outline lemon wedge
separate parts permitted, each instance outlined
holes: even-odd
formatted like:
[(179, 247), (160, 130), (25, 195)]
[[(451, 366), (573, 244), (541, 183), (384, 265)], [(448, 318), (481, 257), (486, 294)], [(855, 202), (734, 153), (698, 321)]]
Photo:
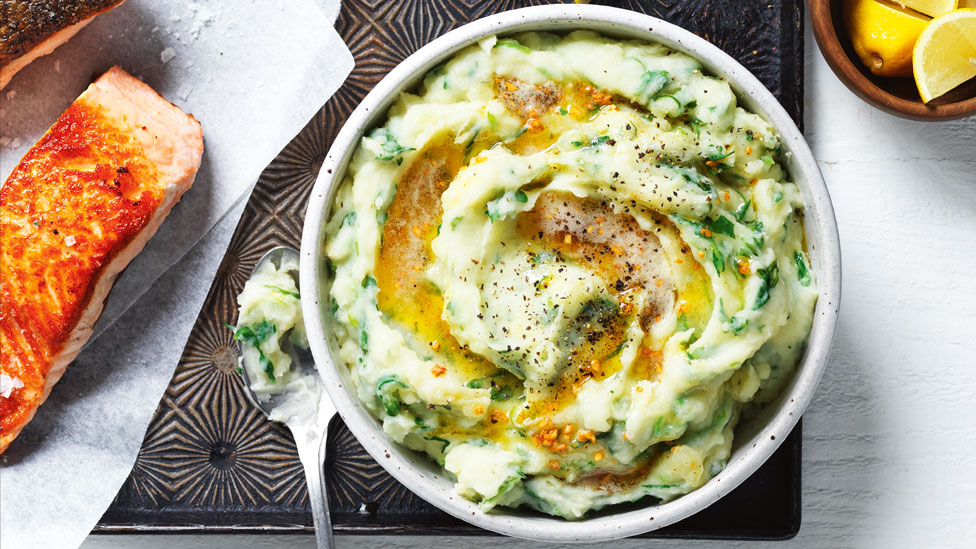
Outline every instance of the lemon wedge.
[(911, 76), (913, 50), (917, 39), (929, 23), (929, 18), (916, 12), (889, 3), (872, 0), (850, 0), (845, 3), (845, 23), (855, 51), (863, 63), (874, 74), (881, 76)]
[(924, 14), (934, 17), (938, 16), (958, 8), (958, 0), (892, 0), (897, 4), (917, 11)]
[(915, 45), (913, 55), (913, 70), (916, 83), (922, 100), (927, 103), (976, 76), (976, 9), (959, 9), (940, 16), (932, 20), (919, 37)]
[(972, 8), (976, 9), (976, 0), (959, 0), (958, 7), (959, 8)]

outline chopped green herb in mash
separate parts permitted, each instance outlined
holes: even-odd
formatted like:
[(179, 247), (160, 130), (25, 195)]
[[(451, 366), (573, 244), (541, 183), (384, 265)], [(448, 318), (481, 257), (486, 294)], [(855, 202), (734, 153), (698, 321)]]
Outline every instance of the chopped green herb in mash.
[(394, 440), (431, 456), (457, 480), (457, 492), (488, 510), (496, 506), (526, 506), (573, 520), (604, 506), (643, 499), (667, 501), (697, 489), (725, 467), (738, 420), (775, 396), (801, 357), (817, 299), (816, 276), (805, 252), (802, 197), (786, 171), (780, 139), (768, 122), (740, 107), (727, 81), (707, 75), (698, 60), (656, 44), (612, 40), (582, 30), (564, 36), (536, 33), (486, 39), (428, 73), (421, 88), (396, 100), (382, 126), (364, 137), (337, 192), (327, 230), (327, 259), (334, 272), (328, 283), (339, 357), (348, 369), (356, 394)]
[[(334, 411), (324, 394), (322, 383), (318, 375), (307, 368), (311, 363), (296, 362), (308, 349), (296, 280), (299, 266), (297, 252), (280, 252), (280, 260), (263, 262), (250, 277), (238, 298), (238, 327), (227, 326), (235, 331), (235, 338), (242, 343), (241, 366), (236, 369), (239, 374), (243, 373), (254, 396), (269, 413), (270, 420), (287, 423), (293, 430), (321, 429)], [(310, 427), (317, 422), (320, 427)]]
[[(285, 338), (304, 348), (308, 347), (301, 312), (298, 289), (290, 272), (297, 271), (298, 263), (286, 258), (278, 268), (271, 262), (265, 262), (247, 283), (238, 299), (239, 307), (238, 327), (229, 326), (235, 333), (235, 339), (243, 343), (244, 363), (260, 365), (259, 371), (248, 371), (252, 389), (259, 394), (282, 391), (295, 377), (291, 367), (292, 357), (282, 348)], [(256, 356), (257, 360), (247, 360)]]

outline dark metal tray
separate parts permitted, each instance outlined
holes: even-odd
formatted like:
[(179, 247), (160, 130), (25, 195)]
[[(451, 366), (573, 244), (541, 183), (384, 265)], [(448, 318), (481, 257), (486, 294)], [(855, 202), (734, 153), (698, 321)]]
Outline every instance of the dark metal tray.
[[(536, 0), (344, 0), (336, 27), (355, 57), (356, 67), (343, 86), (263, 173), (250, 198), (187, 343), (172, 380), (148, 428), (142, 448), (129, 478), (95, 529), (94, 533), (171, 532), (310, 532), (312, 528), (303, 473), (291, 436), (284, 428), (265, 419), (248, 401), (236, 371), (237, 350), (224, 323), (233, 323), (236, 316), (235, 298), (257, 259), (273, 245), (299, 245), (306, 200), (331, 141), (361, 98), (402, 59), (443, 32), (488, 14), (545, 2)], [(757, 75), (799, 123), (802, 119), (802, 2), (798, 0), (622, 0), (601, 2), (654, 15), (692, 30), (724, 49)], [(339, 534), (489, 534), (437, 510), (404, 488), (370, 458), (339, 419), (335, 421), (330, 439), (326, 472), (334, 527)], [(740, 539), (782, 539), (795, 536), (800, 524), (800, 429), (799, 425), (772, 458), (743, 485), (705, 511), (647, 536)]]

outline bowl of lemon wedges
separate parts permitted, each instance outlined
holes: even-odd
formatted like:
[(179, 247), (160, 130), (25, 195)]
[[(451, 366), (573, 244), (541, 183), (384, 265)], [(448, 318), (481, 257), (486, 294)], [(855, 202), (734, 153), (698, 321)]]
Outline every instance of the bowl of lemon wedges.
[(976, 0), (810, 0), (811, 22), (817, 42), (825, 58), (838, 77), (857, 95), (877, 108), (902, 117), (921, 120), (944, 120), (976, 115)]

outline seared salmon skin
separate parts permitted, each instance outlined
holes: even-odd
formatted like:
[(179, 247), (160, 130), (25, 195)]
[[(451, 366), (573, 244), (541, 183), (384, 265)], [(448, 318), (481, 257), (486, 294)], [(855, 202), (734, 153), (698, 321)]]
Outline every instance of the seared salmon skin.
[(0, 189), (0, 387), (0, 455), (34, 415), (90, 335), (115, 278), (150, 239), (181, 195), (191, 186), (202, 157), (203, 145), (201, 124), (139, 80), (115, 66), (95, 81), (60, 117), (36, 145), (27, 152)]
[(99, 14), (109, 10), (121, 4), (125, 0), (0, 0), (0, 89), (4, 88), (15, 73), (37, 58), (50, 53), (73, 36)]

